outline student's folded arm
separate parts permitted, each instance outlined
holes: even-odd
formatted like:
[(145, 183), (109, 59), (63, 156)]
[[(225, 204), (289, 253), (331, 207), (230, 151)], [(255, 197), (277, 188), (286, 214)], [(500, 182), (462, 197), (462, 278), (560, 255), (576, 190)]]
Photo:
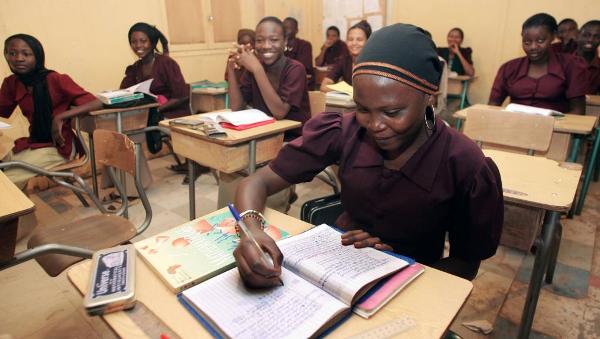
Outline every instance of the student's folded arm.
[(473, 66), (462, 53), (461, 53), (459, 49), (457, 54), (465, 72), (465, 75), (472, 76), (476, 75), (475, 74), (475, 70)]
[(490, 105), (497, 106), (501, 106), (504, 101), (508, 95), (508, 91), (506, 87), (506, 81), (504, 78), (504, 65), (498, 71), (494, 82), (491, 90), (490, 97), (488, 103)]
[(234, 74), (234, 69), (232, 65), (228, 64), (228, 91), (230, 108), (234, 111), (240, 110), (244, 108), (245, 104), (242, 93), (240, 87), (241, 85)]
[(327, 77), (325, 77), (322, 81), (321, 85), (320, 86), (320, 91), (322, 92), (326, 92), (333, 91), (326, 86), (336, 83), (331, 79)]
[(0, 88), (0, 117), (7, 118), (11, 116), (13, 112), (17, 105), (16, 101), (13, 94), (9, 93), (8, 86), (6, 78)]
[(275, 119), (279, 120), (285, 118), (291, 109), (291, 105), (281, 99), (279, 95), (273, 87), (268, 78), (265, 72), (264, 68), (261, 67), (254, 72), (254, 76), (262, 96), (267, 106)]

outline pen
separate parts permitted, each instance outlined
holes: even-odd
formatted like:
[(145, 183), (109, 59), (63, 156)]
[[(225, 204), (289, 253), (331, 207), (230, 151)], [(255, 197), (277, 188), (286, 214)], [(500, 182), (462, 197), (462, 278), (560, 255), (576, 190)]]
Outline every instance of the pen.
[[(239, 214), (233, 205), (229, 202), (228, 207), (231, 213), (234, 217), (238, 224), (242, 233), (246, 235), (249, 240), (255, 245), (259, 252), (264, 263), (274, 268), (274, 264), (272, 258), (263, 250), (256, 240), (253, 235), (245, 224), (243, 220), (241, 219)], [(279, 279), (281, 286), (283, 286), (283, 280)]]

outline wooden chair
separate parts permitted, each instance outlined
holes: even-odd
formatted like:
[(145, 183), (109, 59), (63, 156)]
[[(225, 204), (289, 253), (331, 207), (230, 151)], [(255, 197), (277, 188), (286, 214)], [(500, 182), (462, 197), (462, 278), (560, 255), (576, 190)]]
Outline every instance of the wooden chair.
[[(69, 266), (85, 258), (91, 258), (94, 251), (122, 244), (145, 231), (149, 225), (152, 217), (151, 207), (143, 188), (140, 176), (140, 164), (142, 157), (142, 149), (140, 144), (134, 143), (126, 136), (116, 132), (105, 130), (96, 130), (93, 137), (96, 149), (96, 157), (99, 163), (104, 165), (121, 195), (125, 196), (124, 188), (116, 177), (113, 168), (126, 172), (132, 175), (146, 214), (143, 222), (137, 228), (127, 219), (122, 216), (127, 207), (127, 199), (123, 199), (122, 205), (116, 212), (112, 213), (105, 209), (103, 205), (86, 184), (81, 177), (73, 173), (65, 172), (53, 172), (27, 165), (29, 169), (40, 174), (56, 178), (66, 178), (74, 181), (77, 185), (71, 184), (63, 180), (56, 181), (62, 185), (89, 196), (99, 210), (101, 214), (70, 222), (66, 224), (51, 226), (38, 226), (28, 243), (28, 249), (16, 254), (13, 259), (0, 265), (1, 270), (35, 258), (45, 271), (51, 276), (56, 276)], [(5, 168), (12, 163), (3, 163)], [(16, 164), (22, 168), (24, 164)]]
[[(546, 152), (550, 146), (554, 125), (554, 117), (508, 112), (496, 109), (472, 109), (467, 113), (467, 117), (463, 131), (466, 135), (475, 141), (483, 148), (499, 149), (505, 151), (533, 155), (537, 152)], [(521, 207), (505, 202), (504, 224), (500, 244), (522, 250), (529, 251), (538, 233), (543, 220), (543, 211), (538, 209)]]
[[(309, 100), (311, 112), (311, 118), (325, 111), (326, 107), (326, 98), (325, 93), (318, 91), (309, 91)], [(318, 178), (328, 185), (332, 187), (335, 194), (339, 193), (339, 187), (336, 174), (332, 167), (328, 167), (316, 176)]]

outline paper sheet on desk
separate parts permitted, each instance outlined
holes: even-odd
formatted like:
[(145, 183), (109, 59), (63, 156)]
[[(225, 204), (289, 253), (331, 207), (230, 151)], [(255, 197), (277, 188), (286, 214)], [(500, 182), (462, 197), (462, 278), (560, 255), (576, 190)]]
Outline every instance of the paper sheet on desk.
[(7, 129), (13, 127), (10, 124), (0, 121), (0, 129)]
[(332, 90), (348, 94), (351, 97), (353, 97), (353, 87), (344, 81), (340, 81), (340, 82), (331, 85), (327, 85), (328, 88)]

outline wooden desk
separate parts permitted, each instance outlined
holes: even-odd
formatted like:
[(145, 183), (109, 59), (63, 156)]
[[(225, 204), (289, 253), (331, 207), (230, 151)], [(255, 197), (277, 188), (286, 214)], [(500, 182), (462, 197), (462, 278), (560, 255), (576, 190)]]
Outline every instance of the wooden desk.
[(10, 260), (14, 255), (19, 217), (30, 213), (34, 211), (35, 206), (31, 200), (7, 178), (4, 172), (0, 171), (0, 262)]
[[(254, 173), (257, 163), (262, 163), (272, 159), (276, 156), (283, 144), (284, 131), (300, 127), (300, 122), (289, 120), (278, 120), (273, 123), (241, 131), (226, 129), (227, 136), (223, 138), (210, 138), (201, 131), (188, 128), (179, 125), (175, 126), (169, 125), (169, 120), (162, 120), (159, 125), (170, 128), (174, 152), (188, 159), (188, 172), (189, 178), (194, 178), (195, 166), (196, 162), (202, 165), (227, 173), (233, 173), (247, 168), (249, 173)], [(195, 180), (189, 179), (190, 220), (195, 219)], [(188, 116), (183, 119), (194, 119), (194, 116)]]
[[(600, 127), (597, 120), (595, 128), (596, 131), (593, 143), (591, 154), (586, 167), (582, 186), (575, 210), (575, 214), (580, 214), (582, 210), (592, 177), (597, 181), (599, 162), (598, 154), (600, 151)], [(586, 95), (586, 115), (596, 117), (596, 118), (600, 117), (600, 95)]]
[(228, 95), (227, 97), (228, 90), (225, 88), (208, 87), (204, 88), (190, 88), (190, 110), (193, 114), (220, 110), (228, 108)]
[(98, 197), (97, 171), (95, 159), (94, 147), (92, 135), (94, 130), (99, 129), (104, 129), (116, 131), (120, 133), (133, 130), (141, 129), (147, 127), (149, 110), (150, 108), (159, 107), (158, 102), (149, 104), (124, 108), (118, 108), (104, 109), (90, 112), (89, 115), (83, 116), (81, 120), (81, 130), (89, 133), (89, 140), (92, 178), (93, 192)]
[(347, 113), (356, 111), (356, 105), (353, 101), (346, 103), (337, 102), (333, 102), (329, 100), (328, 101), (326, 96), (326, 104), (325, 111), (330, 112), (334, 112)]
[(537, 303), (544, 275), (547, 283), (552, 282), (562, 231), (562, 227), (560, 223), (560, 213), (568, 211), (575, 196), (581, 172), (580, 167), (563, 167), (557, 162), (546, 158), (530, 156), (495, 150), (484, 150), (485, 155), (493, 159), (497, 165), (501, 174), (505, 200), (521, 205), (544, 209), (546, 213), (541, 235), (536, 240), (536, 254), (527, 294), (519, 331), (519, 338), (528, 338), (534, 318)]
[[(593, 133), (597, 118), (592, 116), (585, 116), (573, 114), (565, 114), (565, 116), (555, 118), (554, 131), (550, 147), (546, 153), (536, 153), (536, 155), (541, 155), (559, 161), (566, 161), (575, 162), (580, 143), (574, 142), (569, 156), (569, 148), (572, 135), (588, 135)], [(468, 111), (479, 109), (491, 109), (500, 111), (504, 108), (497, 106), (493, 106), (481, 104), (476, 104), (465, 109), (457, 111), (452, 116), (457, 119), (456, 129), (460, 129), (462, 121), (466, 120)]]
[(447, 95), (448, 98), (456, 98), (460, 99), (460, 105), (459, 107), (461, 110), (468, 106), (468, 99), (467, 97), (468, 93), (468, 89), (470, 82), (477, 78), (475, 77), (477, 76), (458, 75), (456, 76), (448, 76)]
[[(347, 337), (384, 324), (400, 316), (407, 316), (416, 321), (416, 327), (399, 335), (401, 338), (433, 338), (442, 336), (464, 303), (472, 288), (471, 282), (443, 272), (427, 267), (424, 273), (398, 295), (372, 318), (368, 320), (353, 315), (329, 336), (336, 338)], [(211, 337), (198, 321), (177, 301), (176, 297), (149, 268), (142, 259), (138, 258), (136, 268), (136, 298), (143, 303), (153, 312), (172, 330), (183, 338)], [(141, 338), (147, 336), (125, 312), (118, 312), (102, 317), (121, 338)], [(291, 233), (296, 234), (312, 226), (299, 220), (273, 210), (267, 209), (265, 215), (270, 222), (283, 228)], [(68, 277), (80, 292), (87, 289), (91, 261), (87, 260), (68, 270)]]

